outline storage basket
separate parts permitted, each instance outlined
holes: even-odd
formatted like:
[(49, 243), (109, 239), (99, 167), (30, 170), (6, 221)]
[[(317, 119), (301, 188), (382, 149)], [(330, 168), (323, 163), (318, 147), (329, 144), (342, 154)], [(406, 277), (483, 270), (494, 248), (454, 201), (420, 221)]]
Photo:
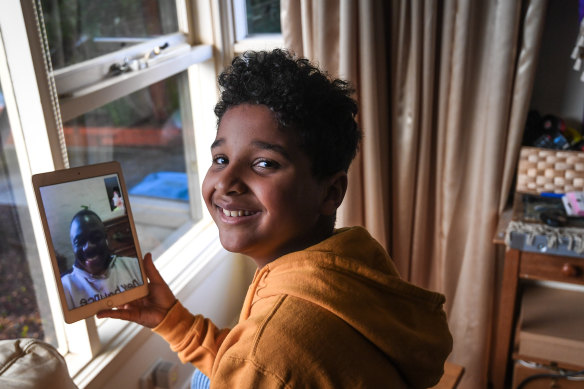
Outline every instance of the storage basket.
[(564, 151), (530, 147), (523, 147), (520, 151), (520, 155), (517, 173), (518, 173), (516, 191), (520, 193), (529, 193), (538, 194), (543, 192), (564, 193), (574, 191), (584, 191), (584, 152), (576, 151)]

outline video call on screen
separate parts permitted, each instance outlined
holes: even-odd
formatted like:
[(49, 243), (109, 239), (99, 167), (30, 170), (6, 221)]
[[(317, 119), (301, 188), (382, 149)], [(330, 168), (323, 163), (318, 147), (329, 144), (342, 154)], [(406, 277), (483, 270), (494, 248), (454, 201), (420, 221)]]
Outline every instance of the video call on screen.
[(60, 277), (70, 310), (99, 300), (143, 284), (135, 245), (126, 208), (124, 195), (117, 175), (113, 174), (64, 183), (40, 187), (40, 192)]

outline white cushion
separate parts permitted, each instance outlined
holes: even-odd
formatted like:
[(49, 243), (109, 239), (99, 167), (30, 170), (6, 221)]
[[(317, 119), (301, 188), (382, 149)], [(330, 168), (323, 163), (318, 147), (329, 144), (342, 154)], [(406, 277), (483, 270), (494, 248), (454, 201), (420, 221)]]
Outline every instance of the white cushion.
[(10, 340), (0, 340), (0, 389), (23, 389), (36, 388), (49, 389), (53, 388), (66, 389), (78, 389), (69, 376), (65, 360), (61, 354), (51, 345), (36, 339), (14, 339)]

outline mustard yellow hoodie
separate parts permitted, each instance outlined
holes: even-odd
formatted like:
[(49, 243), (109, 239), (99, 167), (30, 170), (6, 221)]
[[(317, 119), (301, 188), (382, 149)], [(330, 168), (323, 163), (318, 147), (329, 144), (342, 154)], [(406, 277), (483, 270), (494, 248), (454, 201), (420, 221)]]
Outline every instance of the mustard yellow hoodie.
[(452, 347), (452, 340), (443, 309), (444, 296), (414, 286), (400, 279), (393, 263), (385, 251), (362, 227), (338, 229), (330, 238), (304, 250), (288, 254), (257, 270), (247, 294), (238, 324), (232, 329), (219, 329), (208, 319), (191, 314), (178, 302), (154, 331), (167, 340), (183, 361), (192, 363), (211, 379), (211, 388), (420, 388), (435, 385), (442, 375), (444, 362)]

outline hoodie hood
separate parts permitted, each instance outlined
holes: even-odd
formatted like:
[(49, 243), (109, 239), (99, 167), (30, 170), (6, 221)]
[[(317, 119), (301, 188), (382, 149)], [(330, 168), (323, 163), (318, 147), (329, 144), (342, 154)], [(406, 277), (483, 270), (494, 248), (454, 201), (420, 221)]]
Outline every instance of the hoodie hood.
[(331, 237), (302, 251), (288, 254), (259, 269), (250, 288), (256, 288), (255, 293), (250, 294), (254, 301), (247, 301), (242, 312), (242, 319), (249, 314), (249, 310), (255, 300), (279, 294), (286, 294), (300, 298), (323, 307), (343, 320), (383, 351), (398, 370), (410, 387), (428, 387), (436, 384), (442, 375), (445, 360), (452, 350), (452, 341), (443, 307), (445, 300), (443, 295), (419, 288), (400, 279), (394, 264), (385, 250), (366, 230), (360, 227), (338, 229)]

